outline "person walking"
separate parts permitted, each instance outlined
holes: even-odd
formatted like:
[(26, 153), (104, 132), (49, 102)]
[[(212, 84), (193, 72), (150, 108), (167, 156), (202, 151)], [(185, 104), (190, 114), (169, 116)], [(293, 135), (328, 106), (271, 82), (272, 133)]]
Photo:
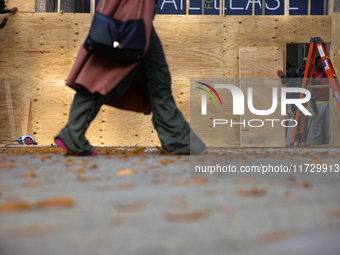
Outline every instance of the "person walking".
[[(88, 155), (93, 156), (97, 155), (97, 151), (85, 137), (85, 132), (103, 104), (109, 105), (120, 109), (133, 111), (148, 114), (152, 111), (152, 120), (162, 145), (163, 153), (184, 154), (199, 154), (205, 150), (205, 145), (197, 135), (193, 132), (176, 105), (171, 90), (171, 77), (162, 46), (161, 42), (152, 24), (154, 14), (155, 0), (114, 0), (110, 1), (100, 0), (96, 11), (102, 10), (102, 14), (112, 17), (117, 20), (124, 21), (135, 19), (140, 10), (140, 18), (144, 20), (146, 40), (145, 53), (141, 60), (132, 64), (121, 63), (112, 59), (104, 58), (89, 52), (82, 46), (66, 83), (77, 91), (74, 97), (67, 124), (55, 138), (55, 143), (69, 153), (79, 155)], [(142, 1), (142, 9), (140, 7)]]

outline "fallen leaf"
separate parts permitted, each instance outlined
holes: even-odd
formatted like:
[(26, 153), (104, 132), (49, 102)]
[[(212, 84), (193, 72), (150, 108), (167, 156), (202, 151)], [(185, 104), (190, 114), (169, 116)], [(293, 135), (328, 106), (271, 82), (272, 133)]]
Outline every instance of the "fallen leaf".
[(7, 200), (1, 203), (0, 206), (0, 213), (15, 212), (31, 210), (32, 208), (32, 204), (26, 201), (15, 199), (11, 200)]
[(114, 218), (113, 216), (113, 220), (112, 218), (114, 226), (119, 226), (123, 224), (124, 222), (124, 218), (120, 216), (115, 216)]
[(85, 170), (80, 168), (78, 169), (76, 169), (71, 172), (78, 173), (85, 173)]
[(16, 165), (6, 164), (1, 164), (0, 167), (0, 169), (9, 169), (16, 168)]
[(85, 165), (90, 164), (86, 161), (82, 161), (78, 162), (78, 165)]
[(233, 182), (239, 184), (256, 184), (257, 182), (257, 180), (249, 178), (242, 178), (238, 179), (233, 179)]
[(128, 190), (133, 188), (134, 186), (134, 184), (130, 183), (126, 184), (123, 184), (118, 186), (118, 189), (121, 190)]
[(105, 191), (114, 190), (114, 188), (113, 187), (105, 186), (96, 186), (93, 188), (97, 191)]
[(37, 178), (38, 176), (35, 172), (31, 171), (32, 172), (22, 174), (21, 177), (22, 178)]
[(206, 190), (205, 192), (204, 190), (204, 195), (210, 197), (215, 196), (219, 194), (219, 191), (217, 190)]
[(46, 180), (46, 183), (51, 184), (55, 183), (54, 182), (53, 180), (46, 178), (45, 182)]
[(58, 196), (56, 197), (52, 197), (41, 199), (42, 200), (38, 201), (37, 206), (39, 208), (47, 209), (52, 208), (65, 208), (72, 207), (75, 205), (75, 201), (70, 197), (66, 196)]
[(284, 195), (287, 199), (288, 198), (292, 197), (292, 192), (287, 190), (288, 191), (285, 191)]
[(300, 187), (308, 189), (312, 186), (311, 185), (310, 183), (306, 181), (303, 181), (299, 183), (296, 183), (296, 187)]
[(167, 221), (174, 222), (188, 222), (200, 220), (208, 217), (209, 215), (209, 214), (208, 210), (196, 210), (198, 211), (194, 211), (186, 213), (166, 213), (165, 218)]
[(48, 155), (42, 155), (44, 156), (40, 156), (39, 159), (43, 161), (47, 159), (50, 159), (52, 157)]
[(328, 215), (334, 218), (340, 218), (340, 209), (335, 209), (330, 211), (329, 212), (328, 214), (330, 214)]
[(166, 165), (173, 162), (177, 162), (176, 161), (168, 159), (161, 159), (163, 160), (158, 160), (158, 162), (164, 165)]
[(28, 182), (24, 183), (24, 186), (27, 187), (37, 187), (41, 186), (41, 183), (37, 181), (30, 181), (32, 182)]
[(75, 161), (74, 163), (74, 160), (69, 159), (65, 162), (66, 166), (70, 166), (74, 165)]
[(225, 214), (233, 214), (235, 212), (231, 207), (227, 206), (219, 206), (218, 209), (219, 212)]
[(11, 186), (7, 185), (0, 185), (0, 191), (10, 191), (11, 190)]
[(209, 180), (207, 179), (209, 178), (203, 177), (191, 177), (190, 180), (191, 186), (203, 186), (207, 184)]
[(322, 164), (322, 161), (316, 158), (311, 158), (311, 164)]
[(285, 185), (286, 183), (286, 179), (280, 178), (269, 178), (269, 185), (277, 185), (275, 186)]
[(291, 232), (287, 230), (283, 230), (281, 231), (277, 231), (269, 232), (258, 235), (258, 242), (262, 245), (283, 241), (284, 241), (293, 237), (291, 236), (293, 236)]
[(179, 202), (185, 201), (185, 197), (180, 195), (172, 195), (171, 198), (173, 200)]
[(253, 187), (249, 190), (246, 190), (239, 188), (236, 189), (236, 193), (240, 196), (249, 197), (257, 197), (264, 196), (267, 192), (265, 188), (259, 189), (255, 187)]
[(77, 180), (80, 181), (84, 182), (89, 181), (93, 181), (100, 180), (100, 177), (92, 176), (84, 176), (80, 174), (77, 176)]
[(121, 176), (132, 175), (138, 174), (139, 173), (135, 170), (130, 168), (126, 168), (124, 169), (118, 170), (116, 173), (117, 176)]
[(127, 213), (134, 212), (143, 208), (148, 204), (145, 200), (141, 200), (131, 204), (122, 204), (118, 205), (117, 209), (121, 212), (123, 213)]
[(187, 186), (187, 182), (183, 180), (175, 180), (173, 183), (174, 185), (179, 186)]
[(37, 225), (35, 226), (17, 227), (13, 229), (10, 230), (9, 234), (14, 237), (16, 238), (41, 236), (43, 236), (51, 233), (51, 230), (54, 228), (51, 226), (41, 225)]
[(236, 162), (238, 163), (251, 163), (251, 160), (241, 159)]
[(136, 154), (140, 153), (146, 149), (145, 147), (140, 147), (142, 148), (138, 148), (130, 152), (130, 153), (135, 154)]
[(154, 179), (152, 182), (152, 183), (157, 185), (160, 184), (164, 184), (165, 180), (163, 179)]

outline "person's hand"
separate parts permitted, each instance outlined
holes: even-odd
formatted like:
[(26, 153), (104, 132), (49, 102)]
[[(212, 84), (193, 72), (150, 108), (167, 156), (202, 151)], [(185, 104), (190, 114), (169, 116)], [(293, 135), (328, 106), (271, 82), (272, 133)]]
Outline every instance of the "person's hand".
[(13, 7), (11, 10), (11, 12), (13, 15), (17, 12), (18, 8), (17, 7)]
[(278, 70), (277, 73), (278, 76), (281, 77), (285, 77), (285, 75), (283, 71), (282, 70)]
[(322, 71), (324, 76), (326, 76), (327, 75), (325, 69), (322, 70), (324, 71)]
[(5, 17), (1, 23), (5, 25), (7, 24), (7, 20), (9, 19), (6, 18)]

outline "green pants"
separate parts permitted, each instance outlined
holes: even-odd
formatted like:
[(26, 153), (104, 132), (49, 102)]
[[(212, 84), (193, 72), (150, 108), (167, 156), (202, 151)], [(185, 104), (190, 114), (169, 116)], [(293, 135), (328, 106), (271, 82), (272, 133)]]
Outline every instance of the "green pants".
[(171, 90), (171, 78), (170, 74), (161, 43), (153, 27), (148, 51), (143, 61), (134, 69), (112, 90), (108, 94), (104, 95), (89, 92), (86, 88), (81, 89), (75, 94), (69, 116), (69, 122), (60, 132), (55, 138), (61, 138), (67, 147), (74, 153), (79, 152), (80, 155), (88, 155), (92, 153), (94, 149), (85, 137), (85, 133), (93, 119), (94, 119), (103, 104), (123, 94), (138, 73), (146, 73), (147, 81), (143, 83), (144, 89), (148, 92), (151, 108), (153, 124), (158, 133), (162, 146), (163, 152), (170, 152), (176, 154), (191, 154), (195, 155), (200, 153), (206, 149), (204, 144), (191, 129), (188, 123), (184, 118), (182, 114), (177, 108)]

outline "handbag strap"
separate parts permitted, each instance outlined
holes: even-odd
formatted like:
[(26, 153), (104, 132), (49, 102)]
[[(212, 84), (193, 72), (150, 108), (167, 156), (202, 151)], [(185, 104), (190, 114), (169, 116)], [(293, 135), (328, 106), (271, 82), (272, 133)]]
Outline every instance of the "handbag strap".
[[(140, 4), (137, 16), (137, 19), (141, 18), (140, 17), (140, 16), (142, 9), (143, 4), (143, 0), (140, 0)], [(103, 10), (105, 6), (106, 0), (103, 0), (102, 7), (101, 5), (100, 13), (103, 13)]]

